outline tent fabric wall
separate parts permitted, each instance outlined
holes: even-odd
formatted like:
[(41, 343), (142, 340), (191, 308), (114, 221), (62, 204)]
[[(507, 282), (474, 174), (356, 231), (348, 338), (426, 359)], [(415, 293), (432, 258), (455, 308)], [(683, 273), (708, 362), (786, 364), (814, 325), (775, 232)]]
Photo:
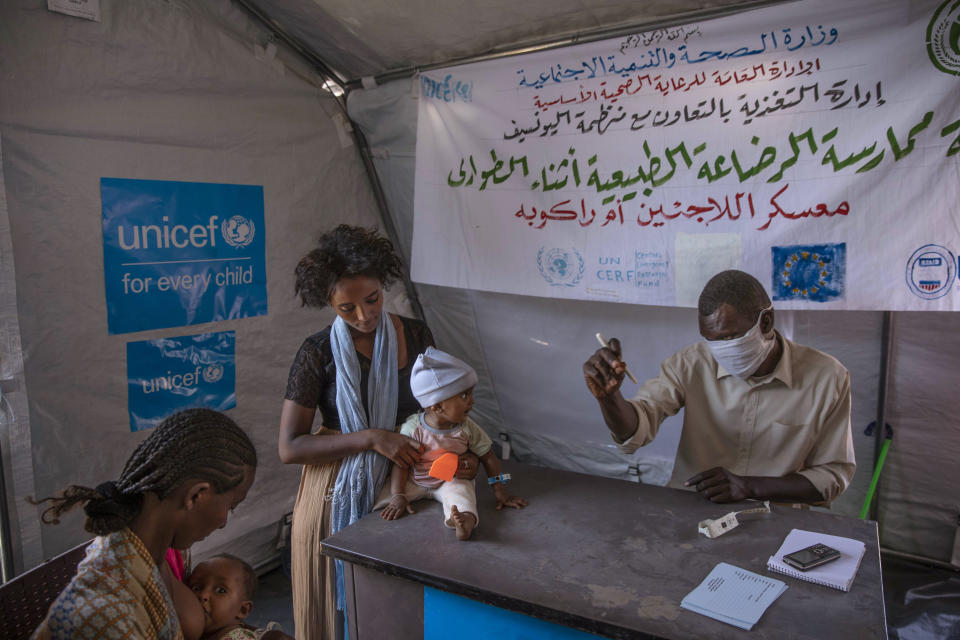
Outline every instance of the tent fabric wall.
[[(278, 519), (292, 507), (300, 469), (281, 465), (275, 453), (277, 423), (289, 363), (303, 338), (327, 324), (333, 314), (302, 309), (292, 294), (292, 269), (318, 232), (341, 222), (378, 226), (374, 200), (356, 149), (343, 147), (331, 117), (338, 108), (312, 71), (282, 47), (274, 59), (264, 48), (270, 33), (229, 0), (190, 1), (102, 0), (103, 22), (94, 23), (47, 12), (43, 0), (0, 3), (0, 149), (15, 273), (17, 311), (24, 357), (21, 391), (11, 396), (30, 410), (18, 412), (17, 428), (0, 432), (22, 454), (32, 448), (32, 468), (20, 458), (12, 466), (20, 543), (19, 570), (85, 540), (81, 514), (74, 513), (59, 526), (36, 529), (38, 511), (22, 501), (34, 483), (36, 495), (46, 495), (70, 483), (94, 484), (115, 474), (144, 433), (129, 433), (126, 410), (125, 345), (127, 341), (223, 330), (237, 331), (237, 408), (229, 413), (254, 436), (261, 462), (257, 483), (228, 526), (195, 548), (199, 555), (224, 547), (256, 563), (273, 555)], [(615, 450), (581, 378), (579, 365), (595, 349), (594, 332), (623, 338), (630, 367), (640, 377), (653, 375), (664, 356), (698, 338), (694, 310), (536, 298), (417, 285), (420, 301), (440, 346), (473, 363), (479, 371), (476, 416), (492, 436), (506, 432), (520, 458), (538, 464), (660, 484), (669, 477), (681, 423), (680, 415), (669, 420), (655, 443), (628, 457)], [(266, 213), (269, 314), (261, 317), (116, 336), (106, 334), (99, 182), (101, 176), (264, 185)], [(960, 403), (952, 373), (959, 354), (960, 314), (897, 314), (888, 420), (898, 431), (879, 492), (882, 544), (946, 560), (960, 509), (951, 481), (960, 438), (955, 419)], [(429, 34), (402, 28), (374, 11), (351, 17), (353, 9), (334, 1), (280, 0), (260, 3), (300, 22), (287, 29), (309, 35), (321, 57), (341, 46), (347, 50), (341, 70), (362, 75), (515, 41), (624, 20), (637, 21), (636, 3), (603, 3), (605, 18), (593, 6), (568, 23), (517, 32), (521, 14), (505, 11), (467, 46), (454, 37), (448, 50), (437, 45), (445, 34), (472, 30), (466, 14), (426, 16), (424, 6), (394, 7), (431, 23)], [(882, 312), (779, 312), (777, 323), (793, 339), (833, 354), (850, 369), (853, 383), (853, 430), (859, 468), (851, 487), (832, 507), (837, 513), (857, 514), (871, 477), (874, 441), (862, 429), (875, 418), (879, 384)], [(412, 246), (417, 83), (413, 78), (349, 94), (349, 113), (366, 137), (406, 255)], [(376, 47), (374, 15), (385, 28), (408, 39)], [(388, 308), (410, 315), (401, 286), (388, 295)]]
[(442, 2), (427, 0), (363, 0), (244, 0), (257, 6), (347, 79), (353, 80), (366, 76), (375, 76), (393, 69), (425, 65), (497, 50), (505, 50), (548, 37), (556, 38), (603, 28), (673, 19), (678, 15), (749, 5), (773, 4), (785, 0), (676, 0), (640, 3), (630, 0), (552, 0), (548, 3), (518, 2), (511, 0), (446, 0)]
[[(17, 496), (32, 495), (34, 491), (29, 417), (23, 372), (23, 356), (20, 335), (20, 321), (17, 308), (15, 270), (3, 175), (0, 170), (0, 351), (0, 438), (1, 460), (6, 505), (11, 505)], [(17, 509), (7, 508), (8, 520), (4, 532), (4, 561), (5, 577), (42, 561), (40, 550), (40, 523), (31, 513), (20, 519)], [(2, 144), (0, 144), (0, 166), (2, 166)], [(14, 553), (14, 546), (24, 553)]]
[(913, 554), (950, 562), (956, 536), (960, 536), (960, 493), (958, 489), (960, 450), (960, 397), (957, 372), (960, 361), (960, 313), (895, 313), (893, 326), (892, 367), (890, 399), (887, 421), (895, 431), (882, 476), (878, 517), (881, 539), (887, 546)]
[[(507, 432), (518, 457), (536, 464), (628, 479), (664, 485), (670, 476), (681, 424), (680, 416), (668, 419), (655, 442), (631, 456), (623, 456), (610, 441), (595, 404), (583, 384), (579, 366), (595, 348), (594, 332), (622, 338), (630, 369), (640, 378), (656, 375), (659, 361), (683, 346), (699, 339), (695, 310), (540, 298), (461, 290), (418, 284), (419, 295), (441, 347), (449, 348), (483, 369), (475, 411), (491, 433)], [(919, 372), (931, 391), (922, 405), (911, 392), (899, 392), (905, 381), (897, 376), (888, 413), (905, 431), (916, 426), (907, 416), (931, 414), (922, 406), (943, 408), (946, 414), (927, 424), (925, 436), (906, 436), (895, 443), (879, 502), (894, 500), (901, 516), (882, 529), (885, 543), (902, 550), (937, 550), (932, 557), (950, 559), (944, 544), (948, 535), (951, 541), (958, 507), (942, 480), (927, 483), (928, 490), (911, 490), (907, 499), (894, 489), (896, 473), (924, 474), (925, 438), (942, 433), (949, 443), (943, 451), (955, 451), (959, 436), (948, 421), (955, 383), (950, 376), (941, 374), (952, 351), (947, 349), (935, 360), (942, 369), (930, 368), (931, 359), (916, 353), (916, 345), (960, 344), (955, 328), (960, 324), (956, 314), (900, 314), (915, 333), (893, 353), (895, 371), (908, 371), (912, 381)], [(875, 439), (864, 434), (865, 427), (876, 418), (881, 366), (882, 312), (852, 311), (779, 311), (776, 323), (787, 336), (836, 356), (852, 373), (852, 426), (858, 469), (850, 488), (831, 506), (835, 512), (858, 516), (872, 475)], [(413, 234), (413, 186), (416, 134), (416, 81), (399, 80), (370, 89), (350, 92), (348, 103), (351, 117), (366, 135), (391, 212), (408, 248)], [(912, 520), (911, 515), (931, 510), (936, 515), (925, 522)], [(904, 457), (913, 457), (912, 471), (896, 470)]]
[[(374, 226), (378, 221), (373, 195), (355, 147), (342, 147), (330, 116), (338, 110), (331, 97), (299, 59), (281, 50), (273, 61), (262, 51), (269, 34), (231, 1), (103, 0), (100, 24), (48, 12), (43, 0), (1, 3), (0, 14), (0, 135), (12, 240), (37, 495), (48, 495), (72, 483), (90, 486), (117, 475), (125, 459), (146, 434), (128, 430), (125, 348), (127, 341), (228, 330), (236, 331), (237, 407), (228, 413), (254, 438), (260, 461), (256, 484), (227, 527), (194, 548), (201, 555), (215, 548), (229, 549), (256, 563), (276, 555), (276, 537), (281, 517), (293, 507), (300, 467), (281, 465), (276, 451), (279, 416), (289, 366), (302, 340), (331, 321), (332, 312), (303, 309), (293, 294), (293, 268), (320, 231), (342, 222)], [(102, 176), (132, 178), (264, 185), (269, 315), (254, 318), (112, 336), (106, 330), (99, 180)], [(21, 554), (34, 562), (58, 553), (88, 538), (77, 511), (57, 526), (43, 526), (41, 550)], [(21, 523), (38, 520), (38, 510), (24, 503), (22, 491), (11, 500)]]

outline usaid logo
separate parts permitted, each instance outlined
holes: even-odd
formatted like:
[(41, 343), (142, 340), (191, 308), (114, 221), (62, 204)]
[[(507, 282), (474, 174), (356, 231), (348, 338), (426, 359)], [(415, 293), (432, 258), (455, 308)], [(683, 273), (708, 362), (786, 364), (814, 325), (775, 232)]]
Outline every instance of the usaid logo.
[(916, 250), (911, 256), (907, 263), (906, 274), (906, 282), (912, 293), (918, 297), (930, 300), (942, 297), (948, 293), (952, 287), (956, 272), (957, 264), (951, 251), (939, 245), (933, 244), (928, 244)]

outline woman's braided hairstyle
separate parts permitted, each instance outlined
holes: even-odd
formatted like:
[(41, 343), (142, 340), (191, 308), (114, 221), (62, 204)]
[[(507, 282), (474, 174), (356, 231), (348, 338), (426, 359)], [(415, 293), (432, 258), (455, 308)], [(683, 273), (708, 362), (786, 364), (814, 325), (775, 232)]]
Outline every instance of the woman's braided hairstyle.
[(155, 428), (148, 438), (142, 441), (125, 464), (119, 479), (102, 483), (94, 489), (72, 484), (59, 495), (38, 500), (27, 499), (33, 504), (50, 503), (41, 516), (43, 523), (58, 524), (60, 515), (82, 502), (87, 516), (85, 530), (98, 535), (105, 535), (128, 526), (141, 510), (144, 493), (151, 492), (163, 500), (186, 480), (209, 481), (217, 493), (222, 494), (243, 482), (246, 467), (256, 468), (257, 462), (256, 451), (247, 434), (228, 416), (210, 409), (189, 409), (169, 416)]
[(376, 230), (343, 224), (320, 236), (317, 247), (302, 257), (295, 268), (295, 293), (300, 296), (303, 306), (322, 308), (328, 305), (329, 298), (338, 280), (345, 277), (364, 276), (378, 279), (385, 289), (402, 276), (402, 261), (395, 251), (391, 241), (377, 234)]

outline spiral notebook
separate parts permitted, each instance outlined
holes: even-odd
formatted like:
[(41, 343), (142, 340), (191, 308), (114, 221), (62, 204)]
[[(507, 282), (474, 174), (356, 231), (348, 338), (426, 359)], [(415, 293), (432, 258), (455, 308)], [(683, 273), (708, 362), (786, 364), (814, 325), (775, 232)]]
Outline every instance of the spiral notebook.
[[(792, 529), (774, 556), (770, 557), (767, 564), (769, 570), (810, 582), (826, 586), (846, 592), (850, 589), (866, 549), (864, 543), (853, 539), (797, 529)], [(841, 558), (805, 571), (801, 571), (783, 562), (783, 556), (818, 543), (822, 543), (841, 552)]]

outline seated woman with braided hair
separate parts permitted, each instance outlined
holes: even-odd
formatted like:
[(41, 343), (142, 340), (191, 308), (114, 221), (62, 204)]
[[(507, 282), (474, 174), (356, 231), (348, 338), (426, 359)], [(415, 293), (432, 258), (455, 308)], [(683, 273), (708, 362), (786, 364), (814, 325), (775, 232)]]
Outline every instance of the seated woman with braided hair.
[(53, 603), (46, 618), (34, 634), (35, 638), (146, 638), (162, 640), (183, 638), (174, 602), (176, 583), (164, 557), (168, 548), (184, 550), (226, 524), (229, 512), (243, 501), (254, 479), (258, 456), (248, 436), (229, 417), (210, 409), (191, 409), (169, 416), (135, 449), (117, 480), (105, 482), (92, 489), (73, 484), (57, 496), (34, 502), (50, 504), (41, 517), (45, 523), (58, 524), (60, 514), (81, 503), (87, 516), (85, 529), (99, 536), (92, 541), (75, 577)]

